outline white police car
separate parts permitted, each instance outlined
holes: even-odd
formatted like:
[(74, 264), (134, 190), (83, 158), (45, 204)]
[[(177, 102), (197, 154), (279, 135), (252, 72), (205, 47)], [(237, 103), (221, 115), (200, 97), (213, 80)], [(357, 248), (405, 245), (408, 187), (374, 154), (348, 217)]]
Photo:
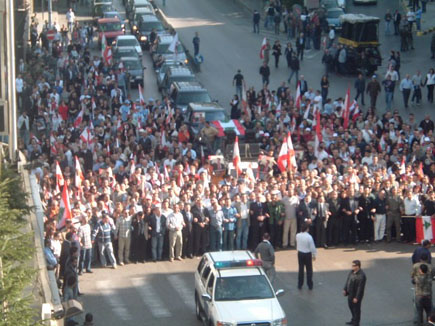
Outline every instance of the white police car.
[(196, 314), (198, 319), (203, 321), (206, 326), (287, 326), (287, 320), (284, 312), (277, 298), (285, 293), (283, 289), (275, 292), (262, 267), (261, 260), (257, 260), (250, 251), (228, 251), (226, 252), (210, 252), (204, 254), (195, 273), (195, 292)]

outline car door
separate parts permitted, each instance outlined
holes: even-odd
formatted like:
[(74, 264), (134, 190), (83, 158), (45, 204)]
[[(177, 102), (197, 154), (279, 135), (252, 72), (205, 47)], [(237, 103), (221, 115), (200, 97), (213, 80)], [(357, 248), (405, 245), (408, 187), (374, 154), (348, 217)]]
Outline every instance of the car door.
[(214, 321), (213, 319), (214, 299), (214, 288), (215, 278), (214, 273), (210, 273), (206, 285), (206, 293), (209, 294), (212, 299), (211, 301), (205, 301), (204, 310), (205, 314), (207, 317), (209, 321)]

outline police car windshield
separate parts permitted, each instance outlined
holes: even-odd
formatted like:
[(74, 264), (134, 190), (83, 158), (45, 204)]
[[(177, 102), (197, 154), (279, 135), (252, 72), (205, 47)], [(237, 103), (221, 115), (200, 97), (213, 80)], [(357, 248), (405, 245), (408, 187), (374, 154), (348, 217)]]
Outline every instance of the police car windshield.
[(217, 279), (215, 289), (215, 301), (233, 301), (248, 300), (269, 299), (274, 297), (273, 291), (269, 283), (264, 275), (250, 275), (252, 276), (222, 277)]

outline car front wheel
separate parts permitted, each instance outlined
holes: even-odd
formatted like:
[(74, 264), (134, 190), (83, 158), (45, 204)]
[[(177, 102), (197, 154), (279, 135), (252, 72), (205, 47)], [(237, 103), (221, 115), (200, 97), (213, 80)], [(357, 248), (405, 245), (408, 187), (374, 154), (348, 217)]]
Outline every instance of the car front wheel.
[(195, 308), (196, 316), (198, 320), (202, 320), (201, 313), (201, 309), (197, 294), (195, 294)]

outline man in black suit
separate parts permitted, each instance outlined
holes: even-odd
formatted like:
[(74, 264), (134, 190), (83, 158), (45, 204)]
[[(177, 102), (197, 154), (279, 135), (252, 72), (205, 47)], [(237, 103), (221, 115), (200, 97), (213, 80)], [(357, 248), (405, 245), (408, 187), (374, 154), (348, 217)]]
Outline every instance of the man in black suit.
[(342, 228), (342, 220), (340, 212), (340, 206), (338, 198), (338, 195), (336, 191), (332, 191), (327, 201), (330, 214), (327, 226), (327, 242), (328, 246), (337, 245), (340, 241), (341, 232)]
[(157, 260), (162, 261), (163, 247), (165, 237), (166, 227), (166, 217), (161, 214), (161, 208), (159, 204), (154, 206), (153, 213), (149, 219), (149, 229), (151, 233), (152, 258), (155, 263)]
[(263, 235), (266, 231), (267, 227), (266, 223), (267, 205), (261, 202), (262, 194), (257, 192), (256, 195), (256, 200), (250, 204), (249, 211), (250, 225), (248, 246), (251, 251), (255, 250)]
[(191, 204), (189, 203), (185, 203), (182, 212), (183, 217), (185, 225), (182, 230), (183, 244), (183, 250), (182, 248), (183, 257), (193, 258), (193, 234), (192, 230), (193, 226), (193, 216), (191, 210)]
[(316, 207), (316, 215), (315, 224), (316, 242), (315, 242), (317, 247), (323, 247), (327, 248), (326, 233), (327, 223), (330, 214), (329, 209), (329, 205), (325, 201), (324, 195), (320, 195)]
[(145, 225), (144, 214), (142, 210), (133, 216), (131, 224), (132, 228), (131, 237), (131, 255), (132, 261), (136, 263), (141, 262), (144, 264), (147, 250), (147, 238), (148, 230), (147, 228), (148, 224)]
[(366, 281), (366, 277), (365, 273), (361, 270), (361, 262), (358, 260), (354, 260), (352, 263), (352, 269), (349, 274), (343, 290), (343, 295), (348, 297), (348, 305), (352, 315), (352, 320), (346, 323), (346, 324), (355, 326), (359, 326), (360, 322), (361, 312), (361, 304), (364, 294), (365, 287)]
[(208, 245), (209, 223), (209, 217), (208, 210), (202, 204), (202, 200), (199, 196), (194, 199), (195, 203), (191, 210), (192, 216), (193, 217), (192, 222), (193, 244), (193, 254), (196, 256), (201, 256), (206, 250)]
[(300, 57), (300, 60), (303, 61), (303, 57), (305, 46), (305, 38), (304, 33), (299, 33), (301, 34), (297, 37), (296, 41), (297, 57), (301, 56)]
[(358, 200), (358, 205), (361, 209), (357, 217), (359, 222), (359, 242), (370, 242), (373, 238), (374, 234), (373, 229), (373, 223), (371, 211), (374, 198), (371, 193), (371, 187), (366, 187), (360, 190), (362, 193)]
[(297, 209), (297, 213), (298, 225), (303, 225), (305, 222), (309, 227), (309, 232), (314, 239), (315, 239), (315, 231), (316, 207), (316, 202), (312, 200), (311, 194), (307, 194), (304, 199), (305, 200), (301, 201)]
[(340, 206), (340, 210), (343, 217), (343, 241), (345, 245), (350, 243), (354, 244), (356, 241), (356, 232), (357, 228), (356, 225), (355, 216), (359, 213), (361, 209), (358, 205), (358, 200), (355, 196), (355, 190), (352, 188), (348, 188), (347, 194), (343, 194)]

